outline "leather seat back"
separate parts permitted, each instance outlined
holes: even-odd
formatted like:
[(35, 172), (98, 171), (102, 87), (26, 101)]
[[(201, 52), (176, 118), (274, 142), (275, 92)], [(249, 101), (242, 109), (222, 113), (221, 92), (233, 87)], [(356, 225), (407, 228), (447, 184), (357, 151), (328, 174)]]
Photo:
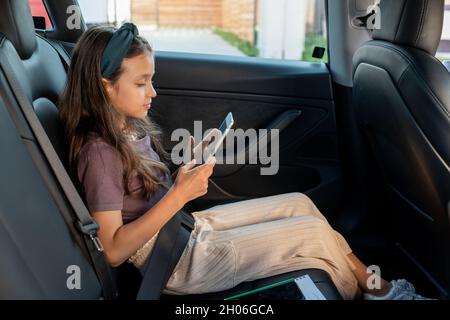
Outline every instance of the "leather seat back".
[(387, 223), (392, 225), (392, 233), (395, 239), (435, 283), (450, 291), (450, 108), (450, 74), (438, 59), (434, 57), (439, 44), (443, 24), (444, 0), (381, 0), (381, 29), (374, 31), (373, 40), (366, 43), (355, 53), (353, 61), (353, 98), (355, 113), (368, 145), (386, 183), (392, 200)]
[[(102, 289), (88, 253), (88, 249), (81, 234), (75, 229), (77, 220), (70, 204), (50, 168), (18, 105), (18, 100), (3, 69), (0, 73), (0, 101), (2, 113), (2, 123), (9, 126), (1, 126), (3, 133), (9, 128), (6, 136), (2, 136), (2, 145), (7, 146), (0, 167), (3, 173), (2, 198), (0, 212), (1, 245), (2, 257), (0, 296), (3, 299), (99, 299), (102, 295)], [(1, 60), (2, 66), (7, 63), (14, 74), (15, 83), (29, 100), (60, 157), (65, 162), (63, 137), (57, 109), (57, 101), (64, 88), (66, 80), (66, 71), (57, 52), (45, 39), (36, 37), (28, 0), (0, 0), (0, 32), (5, 36), (0, 43), (0, 49), (6, 61)], [(82, 290), (72, 290), (68, 279), (71, 268), (81, 271)]]
[(1, 0), (0, 5), (0, 32), (5, 35), (7, 39), (0, 43), (0, 49), (8, 56), (8, 62), (14, 71), (23, 91), (32, 103), (33, 107), (61, 160), (65, 163), (65, 156), (62, 129), (59, 119), (57, 107), (58, 98), (63, 92), (66, 80), (66, 72), (57, 52), (47, 41), (35, 35), (34, 25), (28, 2), (24, 0)]

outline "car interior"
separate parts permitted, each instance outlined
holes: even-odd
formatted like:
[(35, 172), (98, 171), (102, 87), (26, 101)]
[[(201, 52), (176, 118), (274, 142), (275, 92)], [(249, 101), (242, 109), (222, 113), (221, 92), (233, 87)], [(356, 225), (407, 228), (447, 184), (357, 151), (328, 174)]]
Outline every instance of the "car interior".
[[(290, 192), (302, 192), (309, 196), (334, 228), (345, 236), (354, 251), (366, 264), (379, 266), (385, 279), (405, 278), (410, 280), (422, 294), (441, 299), (449, 299), (450, 287), (450, 73), (435, 55), (441, 36), (444, 12), (444, 0), (380, 0), (383, 27), (379, 30), (354, 29), (348, 21), (352, 18), (351, 5), (359, 0), (327, 0), (329, 63), (287, 61), (218, 55), (155, 51), (157, 96), (149, 115), (163, 130), (163, 146), (169, 153), (175, 145), (169, 134), (180, 127), (193, 132), (194, 121), (202, 119), (204, 128), (215, 128), (229, 112), (233, 113), (236, 126), (242, 129), (279, 129), (280, 165), (277, 175), (260, 175), (261, 164), (217, 164), (206, 195), (191, 202), (183, 210), (183, 219), (190, 220), (190, 213), (220, 204)], [(2, 254), (0, 272), (0, 299), (110, 299), (133, 300), (138, 299), (143, 277), (133, 265), (126, 263), (116, 268), (108, 268), (102, 253), (96, 249), (93, 234), (77, 227), (81, 212), (87, 212), (75, 181), (68, 180), (66, 149), (56, 103), (64, 89), (67, 71), (76, 41), (87, 28), (83, 20), (81, 29), (69, 29), (66, 23), (66, 7), (77, 4), (77, 0), (43, 0), (52, 22), (52, 30), (39, 29), (39, 17), (32, 17), (28, 0), (0, 0), (0, 147), (2, 151), (0, 170), (0, 246)], [(146, 298), (167, 300), (188, 299), (220, 299), (290, 278), (308, 274), (327, 299), (342, 300), (328, 273), (317, 269), (306, 269), (244, 283), (226, 291), (199, 295), (177, 296), (162, 294), (161, 284)], [(68, 266), (80, 267), (82, 278), (82, 290), (67, 290)], [(107, 272), (110, 284), (100, 279)], [(100, 259), (103, 269), (95, 267)]]

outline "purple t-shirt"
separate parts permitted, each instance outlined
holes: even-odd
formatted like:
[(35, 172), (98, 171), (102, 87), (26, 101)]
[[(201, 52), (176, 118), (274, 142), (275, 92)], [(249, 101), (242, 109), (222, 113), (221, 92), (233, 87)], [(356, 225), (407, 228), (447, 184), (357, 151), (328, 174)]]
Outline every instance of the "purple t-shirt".
[[(135, 174), (130, 177), (129, 182), (129, 186), (130, 194), (125, 195), (125, 190), (123, 184), (123, 167), (120, 155), (116, 149), (91, 133), (90, 133), (87, 143), (81, 148), (77, 168), (78, 178), (81, 184), (89, 212), (121, 210), (124, 224), (130, 222), (138, 218), (146, 212), (162, 198), (167, 191), (164, 187), (160, 186), (155, 194), (147, 201), (143, 193), (143, 179)], [(150, 136), (143, 137), (145, 138), (130, 142), (137, 151), (148, 155), (155, 160), (160, 161), (158, 154), (152, 149)], [(172, 180), (170, 174), (165, 177), (160, 174), (160, 179), (164, 178), (168, 186), (172, 185)]]

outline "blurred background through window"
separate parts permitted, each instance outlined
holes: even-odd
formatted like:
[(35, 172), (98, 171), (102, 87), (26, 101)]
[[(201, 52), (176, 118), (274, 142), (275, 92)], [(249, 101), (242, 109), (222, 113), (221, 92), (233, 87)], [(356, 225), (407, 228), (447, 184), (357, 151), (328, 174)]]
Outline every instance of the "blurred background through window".
[(138, 26), (140, 33), (147, 38), (155, 50), (216, 54), (282, 59), (314, 61), (327, 61), (327, 54), (321, 59), (312, 59), (312, 53), (315, 46), (327, 47), (326, 30), (325, 0), (95, 0), (78, 0), (85, 20), (88, 25), (110, 23), (118, 26), (125, 21), (132, 21)]

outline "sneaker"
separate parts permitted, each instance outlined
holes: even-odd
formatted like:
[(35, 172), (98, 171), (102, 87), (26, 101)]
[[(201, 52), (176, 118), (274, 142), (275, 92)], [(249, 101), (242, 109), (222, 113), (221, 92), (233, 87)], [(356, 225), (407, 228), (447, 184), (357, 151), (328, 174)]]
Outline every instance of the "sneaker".
[(386, 295), (382, 296), (378, 296), (367, 293), (364, 294), (363, 297), (364, 300), (435, 300), (428, 298), (424, 297), (416, 293), (414, 287), (411, 283), (404, 279), (398, 280), (391, 280), (391, 287), (390, 291)]

